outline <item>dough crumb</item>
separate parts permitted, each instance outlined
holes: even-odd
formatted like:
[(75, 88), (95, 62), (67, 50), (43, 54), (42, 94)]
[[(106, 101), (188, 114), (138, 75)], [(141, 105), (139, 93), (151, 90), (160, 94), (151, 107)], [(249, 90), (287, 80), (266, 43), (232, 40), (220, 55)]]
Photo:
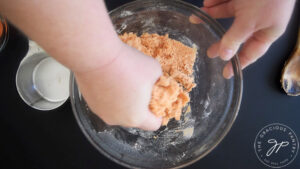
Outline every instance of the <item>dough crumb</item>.
[(193, 68), (196, 57), (197, 49), (189, 47), (185, 45), (178, 41), (169, 38), (168, 34), (161, 36), (157, 34), (153, 34), (143, 33), (140, 37), (133, 33), (125, 33), (119, 37), (122, 41), (135, 48), (147, 55), (151, 56), (159, 61), (162, 67), (163, 74), (155, 84), (152, 91), (152, 97), (149, 106), (149, 108), (156, 116), (164, 118), (163, 119), (162, 125), (167, 125), (170, 119), (175, 118), (176, 120), (180, 120), (182, 108), (186, 106), (190, 100), (189, 93), (196, 85), (194, 82), (193, 73)]

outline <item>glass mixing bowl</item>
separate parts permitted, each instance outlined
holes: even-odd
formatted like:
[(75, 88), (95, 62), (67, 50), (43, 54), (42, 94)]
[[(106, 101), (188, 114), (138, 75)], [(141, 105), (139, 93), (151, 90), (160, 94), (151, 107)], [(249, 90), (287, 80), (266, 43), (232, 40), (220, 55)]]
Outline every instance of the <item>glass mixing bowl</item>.
[(178, 168), (186, 166), (202, 158), (216, 147), (228, 132), (233, 124), (238, 113), (242, 92), (242, 75), (238, 60), (236, 56), (230, 61), (234, 72), (234, 77), (228, 80), (223, 78), (222, 73), (223, 67), (227, 62), (217, 59), (211, 59), (207, 57), (206, 52), (209, 46), (218, 41), (225, 32), (218, 23), (198, 8), (185, 2), (173, 0), (141, 0), (126, 4), (110, 12), (110, 16), (117, 32), (120, 34), (127, 32), (133, 32), (139, 35), (145, 32), (152, 33), (157, 33), (161, 35), (168, 34), (172, 38), (177, 40), (189, 46), (195, 45), (198, 49), (197, 57), (194, 67), (194, 74), (197, 85), (190, 94), (191, 100), (188, 106), (185, 108), (180, 121), (171, 120), (167, 127), (161, 127), (158, 131), (152, 132), (143, 131), (138, 129), (132, 129), (115, 126), (108, 126), (103, 121), (90, 111), (86, 103), (79, 90), (73, 75), (71, 78), (71, 102), (75, 116), (84, 134), (96, 149), (110, 159), (124, 166), (131, 168)]

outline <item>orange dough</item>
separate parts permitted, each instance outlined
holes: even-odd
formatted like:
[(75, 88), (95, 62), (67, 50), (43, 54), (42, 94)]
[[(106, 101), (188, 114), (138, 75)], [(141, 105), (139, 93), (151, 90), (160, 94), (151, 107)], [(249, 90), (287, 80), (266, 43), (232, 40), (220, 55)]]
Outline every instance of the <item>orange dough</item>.
[(195, 61), (197, 49), (186, 46), (180, 42), (169, 38), (168, 35), (161, 36), (157, 34), (152, 34), (144, 33), (139, 37), (133, 33), (126, 33), (120, 36), (121, 40), (131, 46), (139, 50), (145, 54), (153, 57), (159, 61), (162, 67), (163, 74), (153, 87), (152, 96), (149, 106), (149, 108), (156, 116), (164, 118), (163, 119), (162, 125), (166, 125), (171, 118), (175, 118), (176, 120), (180, 120), (181, 113), (184, 106), (186, 106), (190, 99), (188, 93), (197, 85), (194, 83), (193, 72), (193, 66)]

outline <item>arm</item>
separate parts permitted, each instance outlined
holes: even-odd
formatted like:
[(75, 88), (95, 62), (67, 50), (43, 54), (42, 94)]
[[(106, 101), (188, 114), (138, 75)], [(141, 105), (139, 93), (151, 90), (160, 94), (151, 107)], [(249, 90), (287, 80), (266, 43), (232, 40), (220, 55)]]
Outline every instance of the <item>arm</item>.
[[(109, 18), (103, 0), (93, 0), (86, 1), (74, 0), (53, 0), (49, 1), (39, 0), (0, 0), (0, 11), (14, 24), (32, 39), (36, 41), (52, 56), (75, 72), (81, 72), (93, 70), (111, 62), (120, 49), (121, 43), (114, 30)], [(116, 50), (111, 51), (112, 47)]]
[(148, 107), (151, 97), (152, 87), (161, 74), (161, 69), (159, 63), (151, 57), (146, 56), (134, 49), (122, 43), (115, 32), (102, 0), (91, 0), (87, 1), (77, 0), (52, 0), (48, 1), (42, 0), (0, 0), (0, 11), (14, 24), (32, 39), (38, 42), (50, 55), (69, 68), (75, 73), (76, 80), (84, 97), (92, 111), (102, 118), (107, 123), (113, 125), (121, 125), (129, 127), (136, 127), (148, 130), (155, 130), (159, 128), (162, 121), (150, 112)]

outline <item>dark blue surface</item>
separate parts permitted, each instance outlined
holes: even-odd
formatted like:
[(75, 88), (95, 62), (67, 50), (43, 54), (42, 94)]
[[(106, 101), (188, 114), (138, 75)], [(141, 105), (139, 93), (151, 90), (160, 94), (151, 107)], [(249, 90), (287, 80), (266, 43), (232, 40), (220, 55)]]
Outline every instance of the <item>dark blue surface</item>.
[[(10, 32), (10, 39), (5, 49), (0, 54), (0, 65), (1, 81), (0, 86), (2, 90), (0, 100), (1, 109), (0, 116), (0, 130), (1, 134), (0, 145), (0, 168), (60, 169), (121, 169), (123, 168), (103, 156), (94, 149), (84, 136), (78, 126), (72, 113), (69, 101), (61, 107), (55, 110), (47, 112), (42, 112), (29, 108), (18, 96), (15, 85), (15, 75), (19, 63), (26, 53), (27, 48), (27, 39), (18, 31), (11, 27)], [(256, 157), (253, 146), (256, 135), (264, 126), (274, 122), (282, 123), (292, 128), (298, 137), (300, 137), (300, 97), (290, 97), (285, 94), (280, 86), (280, 76), (283, 65), (291, 53), (296, 42), (299, 20), (299, 0), (297, 6), (293, 14), (291, 21), (285, 34), (273, 44), (265, 56), (252, 65), (244, 71), (244, 91), (242, 103), (239, 115), (232, 129), (219, 146), (204, 158), (187, 168), (192, 169), (263, 169), (268, 168), (261, 163)], [(130, 1), (126, 0), (108, 0), (107, 5), (109, 10)], [(284, 169), (300, 169), (300, 154), (292, 163)], [(219, 20), (227, 29), (232, 20)], [(195, 0), (188, 1), (200, 7), (203, 2)]]

